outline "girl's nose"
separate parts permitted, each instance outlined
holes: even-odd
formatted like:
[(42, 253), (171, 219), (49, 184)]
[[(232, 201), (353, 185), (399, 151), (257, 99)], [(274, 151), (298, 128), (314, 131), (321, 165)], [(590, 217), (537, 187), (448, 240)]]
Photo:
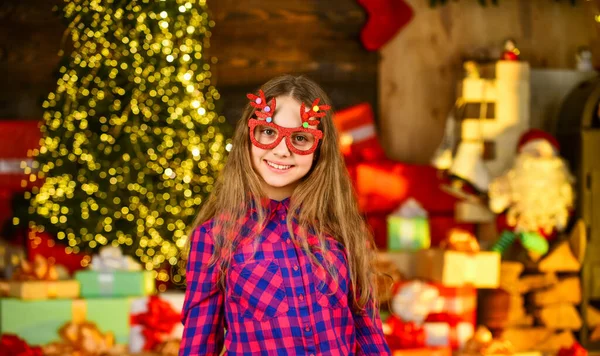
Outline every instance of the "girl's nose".
[(291, 153), (286, 143), (286, 138), (284, 137), (279, 143), (277, 146), (272, 149), (272, 152), (279, 156), (286, 157), (291, 155)]

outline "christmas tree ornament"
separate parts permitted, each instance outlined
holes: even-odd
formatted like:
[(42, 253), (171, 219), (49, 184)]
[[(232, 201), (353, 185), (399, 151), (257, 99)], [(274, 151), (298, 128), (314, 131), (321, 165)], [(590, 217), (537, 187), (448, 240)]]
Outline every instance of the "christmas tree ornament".
[(368, 17), (367, 23), (363, 28), (360, 35), (362, 43), (367, 50), (371, 51), (375, 51), (379, 49), (395, 36), (399, 31), (411, 21), (413, 14), (412, 8), (403, 0), (358, 0), (358, 3), (367, 11)]
[(503, 51), (501, 59), (503, 60), (514, 61), (518, 61), (519, 59), (520, 52), (518, 48), (516, 46), (516, 42), (512, 39), (507, 39), (504, 44), (504, 51)]

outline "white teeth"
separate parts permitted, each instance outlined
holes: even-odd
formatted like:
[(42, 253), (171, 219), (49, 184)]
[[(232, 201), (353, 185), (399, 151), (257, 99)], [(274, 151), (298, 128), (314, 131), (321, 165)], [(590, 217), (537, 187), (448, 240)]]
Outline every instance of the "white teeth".
[(266, 161), (268, 165), (274, 168), (281, 170), (285, 170), (290, 168), (292, 166), (290, 165), (280, 165), (272, 163), (273, 162)]

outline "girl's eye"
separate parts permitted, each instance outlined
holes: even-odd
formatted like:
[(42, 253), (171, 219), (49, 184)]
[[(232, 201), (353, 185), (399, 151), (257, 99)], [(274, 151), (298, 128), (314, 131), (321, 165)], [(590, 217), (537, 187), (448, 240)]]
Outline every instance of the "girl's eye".
[(268, 135), (273, 135), (275, 133), (273, 129), (266, 128), (262, 130), (263, 134)]

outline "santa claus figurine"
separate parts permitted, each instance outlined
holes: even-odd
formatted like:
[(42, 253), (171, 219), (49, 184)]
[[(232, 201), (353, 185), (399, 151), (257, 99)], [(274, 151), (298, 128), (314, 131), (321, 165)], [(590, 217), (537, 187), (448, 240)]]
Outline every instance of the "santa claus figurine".
[(574, 178), (570, 172), (567, 164), (559, 155), (559, 144), (555, 138), (542, 130), (532, 129), (523, 134), (518, 143), (518, 153), (513, 166), (508, 172), (492, 181), (489, 188), (490, 209), (496, 213), (506, 213), (506, 223), (517, 234), (526, 235), (530, 233), (540, 234), (548, 239), (555, 232), (565, 230), (573, 204), (573, 188)]

